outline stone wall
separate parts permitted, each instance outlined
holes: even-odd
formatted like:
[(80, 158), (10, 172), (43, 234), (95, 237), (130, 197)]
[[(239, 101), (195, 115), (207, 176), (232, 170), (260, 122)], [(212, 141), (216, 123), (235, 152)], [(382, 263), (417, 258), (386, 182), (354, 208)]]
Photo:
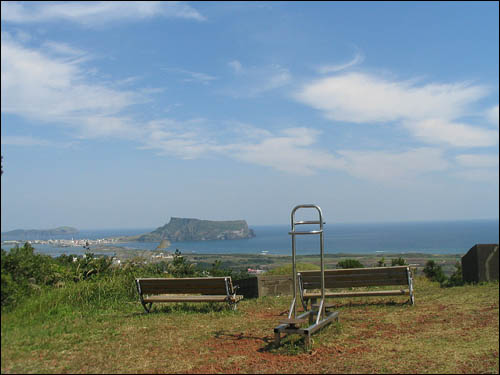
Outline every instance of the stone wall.
[(461, 258), (462, 268), (462, 272), (463, 280), (467, 282), (476, 282), (499, 280), (499, 248), (498, 244), (476, 244)]
[(234, 281), (234, 284), (240, 286), (236, 293), (244, 295), (247, 298), (253, 298), (266, 296), (293, 295), (293, 290), (292, 286), (293, 284), (291, 275), (287, 276), (280, 275), (270, 276), (258, 275), (260, 276)]

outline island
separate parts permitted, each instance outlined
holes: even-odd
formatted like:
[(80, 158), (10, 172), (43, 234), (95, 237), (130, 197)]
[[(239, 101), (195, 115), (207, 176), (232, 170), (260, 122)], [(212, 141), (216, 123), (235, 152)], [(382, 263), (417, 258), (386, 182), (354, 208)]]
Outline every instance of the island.
[(41, 229), (43, 230), (31, 229), (27, 230), (23, 229), (18, 229), (1, 233), (2, 239), (5, 240), (13, 239), (16, 240), (29, 240), (46, 238), (51, 236), (66, 235), (70, 235), (79, 233), (79, 230), (75, 228), (66, 226), (62, 226), (52, 229)]
[(245, 239), (255, 237), (254, 231), (249, 229), (245, 220), (222, 221), (199, 220), (201, 219), (172, 217), (168, 223), (149, 233), (134, 236), (120, 237), (119, 240), (147, 242), (159, 242), (163, 240), (167, 240), (171, 242), (188, 241), (221, 240), (226, 240)]

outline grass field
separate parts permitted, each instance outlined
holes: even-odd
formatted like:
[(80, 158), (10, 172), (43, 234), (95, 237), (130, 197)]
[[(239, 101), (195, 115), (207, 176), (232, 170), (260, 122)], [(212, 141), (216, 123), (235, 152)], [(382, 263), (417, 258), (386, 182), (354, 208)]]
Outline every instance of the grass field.
[(331, 325), (314, 335), (312, 349), (306, 352), (301, 337), (293, 336), (283, 339), (280, 348), (273, 347), (273, 329), (287, 313), (291, 297), (267, 297), (243, 300), (236, 311), (228, 310), (224, 304), (170, 304), (156, 305), (151, 314), (146, 314), (137, 299), (127, 298), (108, 292), (113, 284), (81, 285), (69, 293), (61, 288), (31, 298), (11, 312), (3, 312), (1, 319), (2, 342), (1, 373), (499, 373), (499, 283), (445, 288), (418, 275), (415, 281), (416, 306), (407, 305), (405, 297), (384, 298), (380, 297), (335, 300), (341, 323)]

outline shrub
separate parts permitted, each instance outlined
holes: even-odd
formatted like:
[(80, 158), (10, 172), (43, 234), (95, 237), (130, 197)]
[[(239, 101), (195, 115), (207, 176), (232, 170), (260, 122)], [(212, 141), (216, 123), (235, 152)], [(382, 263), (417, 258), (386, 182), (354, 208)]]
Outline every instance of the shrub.
[(34, 253), (34, 249), (28, 242), (22, 247), (17, 246), (13, 248), (8, 252), (2, 249), (1, 254), (1, 306), (13, 305), (23, 298), (31, 294), (41, 286), (48, 285), (53, 285), (67, 276), (63, 269), (54, 263), (53, 258), (47, 255), (37, 254)]
[(394, 259), (391, 260), (391, 266), (401, 266), (408, 265), (408, 263), (401, 257)]
[(377, 263), (377, 267), (386, 267), (385, 259), (383, 256)]
[(464, 281), (462, 277), (462, 267), (460, 262), (456, 262), (455, 266), (455, 270), (453, 274), (442, 284), (442, 286), (447, 287), (459, 286), (464, 285)]
[(363, 264), (358, 261), (359, 260), (353, 259), (345, 259), (343, 260), (338, 262), (336, 267), (337, 269), (342, 268), (342, 269), (353, 268), (364, 268)]
[(446, 281), (446, 277), (444, 274), (441, 266), (436, 264), (434, 260), (428, 260), (423, 270), (423, 272), (428, 279), (432, 281), (436, 281), (440, 283), (441, 284), (445, 282)]
[(180, 250), (176, 249), (173, 260), (172, 262), (168, 263), (167, 268), (168, 273), (175, 277), (185, 277), (196, 276), (198, 273), (196, 269), (194, 264), (189, 262), (182, 256)]

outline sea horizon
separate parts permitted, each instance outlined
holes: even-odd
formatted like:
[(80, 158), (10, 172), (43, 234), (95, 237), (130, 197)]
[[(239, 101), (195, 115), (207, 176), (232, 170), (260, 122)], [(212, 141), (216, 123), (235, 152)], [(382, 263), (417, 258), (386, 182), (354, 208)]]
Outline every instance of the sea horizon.
[[(369, 254), (423, 253), (444, 254), (464, 254), (477, 243), (499, 243), (498, 219), (475, 219), (473, 220), (435, 221), (423, 221), (378, 223), (333, 223), (324, 225), (325, 254), (334, 253)], [(172, 252), (178, 249), (183, 253), (192, 254), (254, 254), (287, 255), (291, 254), (290, 225), (282, 224), (273, 225), (248, 225), (254, 231), (257, 237), (237, 240), (216, 240), (172, 242), (165, 251)], [(114, 228), (108, 229), (81, 230), (76, 234), (51, 236), (51, 239), (95, 239), (142, 234), (157, 228)], [(297, 240), (297, 255), (305, 255), (319, 253), (319, 236), (300, 236)], [(48, 245), (34, 244), (36, 251), (56, 256), (63, 254), (73, 254), (78, 255), (90, 251), (80, 247), (56, 247)], [(155, 250), (159, 243), (155, 242), (127, 242), (116, 245), (124, 248), (140, 250)], [(2, 243), (2, 248), (7, 249), (12, 247)]]
[[(326, 224), (335, 225), (373, 225), (379, 224), (383, 225), (388, 224), (404, 224), (435, 223), (446, 223), (465, 222), (488, 221), (495, 221), (500, 223), (500, 218), (476, 218), (472, 219), (446, 219), (424, 220), (399, 220), (377, 221), (348, 221), (344, 222), (332, 221), (326, 221)], [(157, 226), (147, 226), (143, 227), (139, 226), (131, 227), (112, 227), (90, 228), (81, 228), (71, 225), (59, 225), (52, 228), (35, 228), (31, 227), (21, 228), (17, 227), (13, 229), (2, 230), (1, 234), (15, 230), (47, 230), (62, 227), (71, 227), (77, 229), (80, 231), (119, 231), (123, 230), (128, 231), (135, 231), (139, 230), (150, 231), (154, 230), (168, 223), (168, 221), (164, 224)], [(251, 228), (254, 226), (259, 227), (263, 227), (290, 226), (290, 222), (286, 223), (262, 224), (251, 224), (247, 222), (248, 227)], [(199, 219), (204, 220), (218, 221), (219, 220), (205, 219)]]

